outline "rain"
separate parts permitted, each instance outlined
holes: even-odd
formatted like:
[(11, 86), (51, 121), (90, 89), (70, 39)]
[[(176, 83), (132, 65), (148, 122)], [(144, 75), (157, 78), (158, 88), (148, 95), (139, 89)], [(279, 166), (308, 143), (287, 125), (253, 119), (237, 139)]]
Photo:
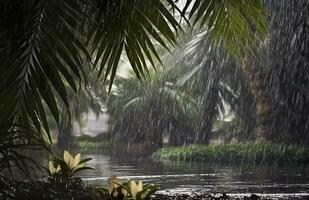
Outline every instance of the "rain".
[(237, 0), (233, 1), (171, 0), (136, 1), (124, 0), (77, 0), (67, 1), (31, 0), (24, 2), (17, 0), (3, 0), (0, 4), (0, 113), (0, 199), (23, 199), (140, 200), (261, 199), (309, 199), (309, 1), (305, 0)]

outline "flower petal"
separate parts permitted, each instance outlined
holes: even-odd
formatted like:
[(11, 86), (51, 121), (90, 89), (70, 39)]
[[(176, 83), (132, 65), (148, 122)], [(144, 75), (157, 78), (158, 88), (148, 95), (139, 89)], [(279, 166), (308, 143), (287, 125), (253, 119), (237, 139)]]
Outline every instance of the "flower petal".
[(81, 155), (82, 154), (78, 153), (73, 160), (72, 164), (72, 168), (73, 168), (78, 165), (81, 159)]
[(60, 171), (61, 169), (61, 167), (62, 166), (58, 165), (55, 171), (56, 173)]
[(137, 192), (139, 192), (143, 190), (143, 185), (142, 181), (138, 181), (137, 188)]
[(131, 181), (130, 183), (130, 187), (132, 198), (135, 199), (136, 198), (137, 190), (137, 185), (135, 181)]
[(73, 160), (73, 156), (67, 151), (65, 149), (63, 156), (64, 160), (68, 166), (69, 164), (70, 166), (70, 160)]
[(51, 174), (54, 174), (56, 170), (52, 161), (49, 161), (49, 170)]
[(80, 164), (74, 167), (70, 168), (73, 172), (74, 172), (80, 168), (84, 167), (86, 165), (83, 163), (81, 164)]

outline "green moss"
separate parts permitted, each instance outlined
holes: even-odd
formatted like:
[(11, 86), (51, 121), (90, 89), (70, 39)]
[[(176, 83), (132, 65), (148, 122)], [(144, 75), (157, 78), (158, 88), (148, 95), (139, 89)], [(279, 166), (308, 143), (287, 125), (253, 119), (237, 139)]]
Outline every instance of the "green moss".
[(305, 165), (309, 164), (309, 148), (300, 147), (282, 144), (268, 143), (238, 143), (240, 144), (212, 145), (192, 145), (180, 147), (167, 148), (159, 149), (151, 156), (155, 159), (164, 160), (191, 161), (204, 162), (210, 161), (209, 162), (238, 163), (257, 164), (271, 164), (286, 165), (290, 164)]

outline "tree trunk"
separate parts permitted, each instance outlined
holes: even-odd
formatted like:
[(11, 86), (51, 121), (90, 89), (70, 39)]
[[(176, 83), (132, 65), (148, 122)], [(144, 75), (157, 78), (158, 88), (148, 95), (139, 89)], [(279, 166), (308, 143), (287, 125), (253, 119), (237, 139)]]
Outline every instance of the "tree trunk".
[(243, 71), (245, 76), (249, 83), (250, 91), (254, 98), (254, 110), (256, 118), (255, 128), (254, 132), (255, 132), (256, 139), (268, 140), (271, 139), (272, 112), (273, 110), (272, 103), (268, 93), (269, 81), (265, 72), (263, 68), (260, 63), (256, 60), (252, 59), (248, 59), (246, 63), (243, 66)]
[(204, 89), (205, 87), (205, 92), (203, 96), (203, 108), (201, 116), (201, 119), (199, 127), (195, 136), (195, 143), (206, 144), (208, 144), (211, 137), (212, 122), (214, 117), (216, 113), (216, 105), (218, 101), (219, 95), (218, 88), (219, 90), (219, 82), (221, 75), (221, 66), (218, 65), (217, 59), (216, 57), (214, 58), (209, 60), (205, 63), (203, 67), (202, 76), (203, 80), (202, 81)]

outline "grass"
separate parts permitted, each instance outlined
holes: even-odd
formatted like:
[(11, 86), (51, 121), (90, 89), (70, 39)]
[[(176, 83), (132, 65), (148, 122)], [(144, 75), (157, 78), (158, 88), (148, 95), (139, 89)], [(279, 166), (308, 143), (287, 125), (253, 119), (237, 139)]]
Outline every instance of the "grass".
[(81, 136), (79, 137), (74, 137), (72, 143), (71, 148), (83, 153), (110, 153), (116, 150), (119, 151), (125, 151), (127, 146), (127, 145), (122, 142), (118, 141), (116, 142), (112, 140), (104, 138), (105, 139), (103, 139), (99, 137)]
[(71, 147), (74, 149), (77, 149), (81, 152), (93, 153), (94, 152), (108, 152), (113, 146), (113, 142), (112, 142), (108, 140), (103, 140), (95, 137), (85, 136), (81, 136), (79, 137), (74, 137), (72, 143)]
[(240, 143), (238, 144), (216, 145), (217, 146), (209, 145), (193, 145), (178, 147), (173, 147), (160, 149), (153, 153), (152, 158), (159, 160), (184, 161), (209, 162), (231, 163), (232, 164), (236, 163), (245, 164), (266, 164), (289, 165), (309, 165), (309, 148), (287, 145), (283, 144), (267, 143)]

